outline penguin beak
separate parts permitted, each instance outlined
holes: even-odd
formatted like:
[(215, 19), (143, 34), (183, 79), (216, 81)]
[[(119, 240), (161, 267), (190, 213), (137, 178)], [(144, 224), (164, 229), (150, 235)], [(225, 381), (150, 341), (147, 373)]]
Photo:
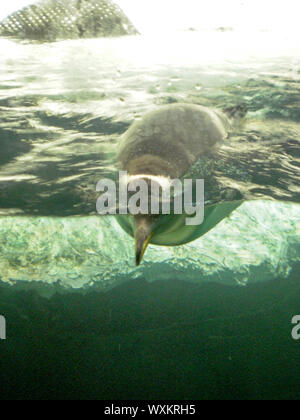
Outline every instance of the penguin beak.
[(139, 266), (141, 262), (148, 245), (153, 235), (153, 233), (148, 234), (144, 231), (142, 230), (138, 230), (135, 235), (135, 250), (136, 262), (136, 266)]
[(135, 241), (135, 247), (136, 265), (139, 266), (149, 243), (154, 234), (153, 225), (153, 221), (152, 221), (145, 217), (140, 217), (135, 219), (135, 231), (134, 235)]

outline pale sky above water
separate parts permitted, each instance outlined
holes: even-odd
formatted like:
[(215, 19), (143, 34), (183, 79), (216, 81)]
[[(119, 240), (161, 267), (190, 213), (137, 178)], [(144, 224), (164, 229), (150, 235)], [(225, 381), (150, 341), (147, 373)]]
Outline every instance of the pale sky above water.
[[(292, 32), (290, 31), (300, 32), (299, 28), (300, 4), (299, 0), (204, 0), (115, 0), (122, 8), (141, 32), (156, 31), (170, 29), (184, 29), (192, 27), (201, 28), (216, 28), (222, 26), (230, 26), (240, 29), (279, 30), (277, 31)], [(1, 2), (0, 7), (0, 19), (1, 19), (16, 10), (34, 2), (31, 0), (11, 0), (8, 2)]]

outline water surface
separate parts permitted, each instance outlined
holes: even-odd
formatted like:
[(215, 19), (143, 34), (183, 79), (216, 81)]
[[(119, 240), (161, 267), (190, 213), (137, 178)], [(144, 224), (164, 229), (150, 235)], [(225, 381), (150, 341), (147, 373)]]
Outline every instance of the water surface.
[[(199, 282), (211, 279), (231, 284), (245, 284), (250, 281), (268, 280), (277, 274), (288, 275), (299, 254), (299, 208), (300, 68), (298, 43), (291, 38), (288, 43), (272, 33), (254, 32), (252, 37), (243, 32), (181, 31), (161, 37), (148, 36), (84, 40), (37, 44), (1, 39), (0, 71), (1, 75), (0, 98), (1, 117), (0, 126), (1, 151), (0, 162), (0, 213), (1, 277), (3, 281), (41, 281), (79, 288), (90, 284), (105, 288), (141, 274), (149, 279), (177, 277)], [(248, 111), (244, 123), (233, 130), (217, 156), (213, 172), (208, 175), (203, 172), (208, 163), (200, 160), (193, 170), (193, 176), (206, 177), (206, 201), (212, 203), (242, 197), (246, 203), (206, 236), (188, 245), (174, 248), (159, 248), (151, 246), (142, 267), (134, 268), (132, 240), (119, 229), (113, 217), (101, 218), (96, 215), (96, 184), (99, 179), (115, 176), (115, 153), (120, 137), (134, 120), (140, 118), (148, 111), (167, 104), (177, 102), (196, 103), (221, 110), (239, 104), (245, 104)]]

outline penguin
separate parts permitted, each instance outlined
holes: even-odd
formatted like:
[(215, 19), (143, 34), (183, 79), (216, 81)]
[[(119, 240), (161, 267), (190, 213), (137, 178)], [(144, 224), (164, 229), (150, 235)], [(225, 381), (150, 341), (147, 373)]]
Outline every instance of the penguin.
[[(199, 105), (189, 104), (171, 104), (147, 113), (143, 118), (134, 122), (122, 138), (119, 144), (117, 154), (117, 168), (128, 173), (122, 181), (126, 188), (132, 180), (143, 180), (149, 185), (155, 185), (162, 190), (170, 186), (172, 180), (177, 179), (182, 180), (189, 172), (191, 167), (200, 159), (204, 161), (217, 154), (219, 149), (226, 140), (231, 124), (230, 119), (224, 114)], [(135, 255), (136, 265), (140, 264), (149, 243), (162, 246), (177, 246), (193, 241), (209, 231), (241, 205), (242, 199), (234, 199), (210, 204), (204, 205), (204, 223), (192, 225), (186, 223), (186, 215), (184, 211), (180, 214), (154, 214), (150, 211), (146, 214), (117, 214), (117, 221), (124, 230), (135, 239)], [(231, 109), (229, 114), (234, 115)], [(150, 187), (150, 197), (152, 192)]]

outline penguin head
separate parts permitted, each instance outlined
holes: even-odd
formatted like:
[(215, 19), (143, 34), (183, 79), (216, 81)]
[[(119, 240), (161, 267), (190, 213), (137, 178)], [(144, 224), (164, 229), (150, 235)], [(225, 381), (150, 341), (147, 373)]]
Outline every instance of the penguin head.
[[(121, 181), (131, 193), (129, 196), (129, 202), (128, 207), (130, 215), (130, 225), (129, 229), (130, 233), (135, 239), (135, 252), (136, 266), (140, 265), (148, 245), (159, 227), (161, 223), (161, 217), (162, 193), (164, 189), (169, 187), (170, 183), (170, 179), (165, 177), (147, 174), (139, 174), (135, 175), (126, 175)], [(133, 210), (130, 204), (133, 197), (136, 193), (136, 188), (138, 188), (138, 200), (133, 200), (134, 203), (139, 202), (139, 205), (141, 199), (145, 198), (146, 207), (144, 207), (142, 212), (136, 213), (136, 208)], [(144, 182), (145, 189), (140, 189), (140, 181)], [(153, 206), (155, 202), (155, 211)]]

